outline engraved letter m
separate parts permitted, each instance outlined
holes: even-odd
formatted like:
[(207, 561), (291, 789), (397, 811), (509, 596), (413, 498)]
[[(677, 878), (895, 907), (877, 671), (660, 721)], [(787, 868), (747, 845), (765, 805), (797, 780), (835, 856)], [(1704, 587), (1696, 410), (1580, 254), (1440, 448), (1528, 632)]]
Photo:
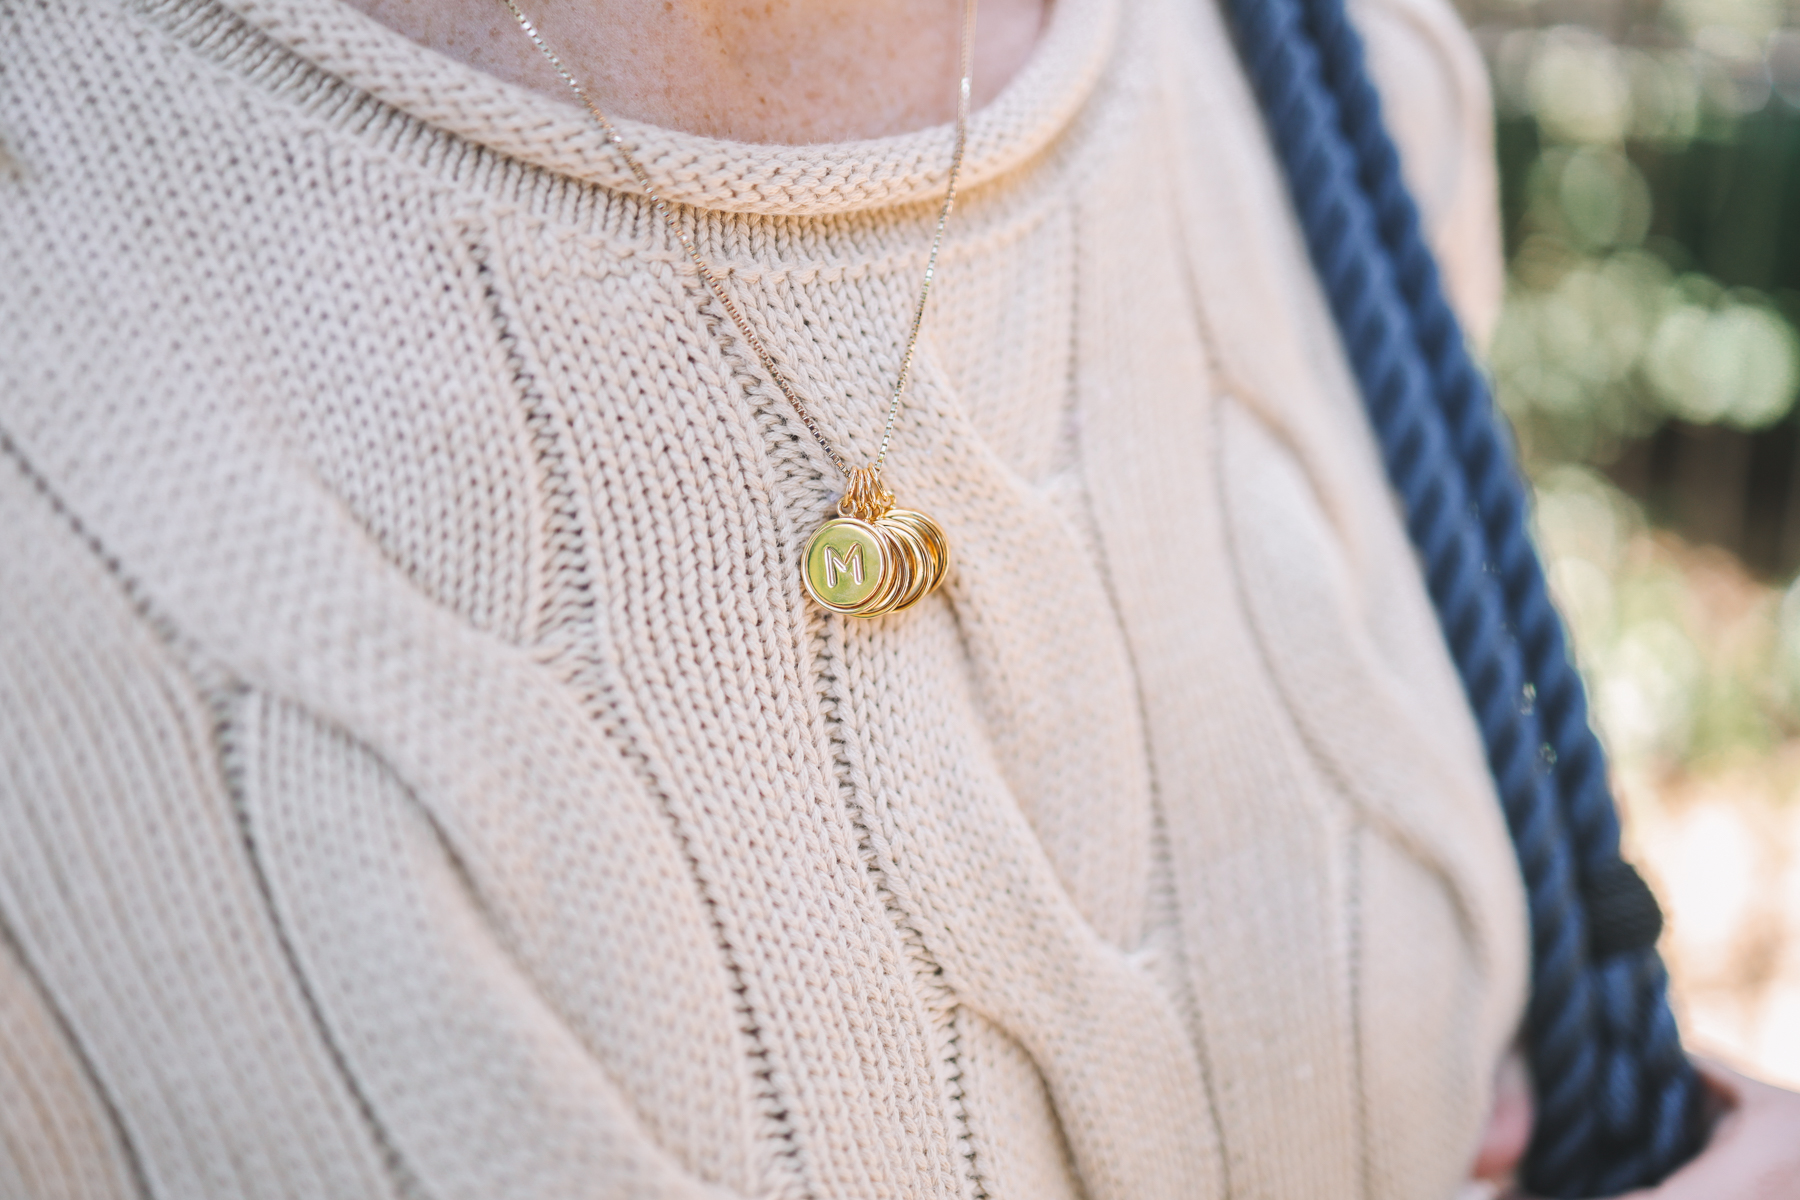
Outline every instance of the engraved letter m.
[(864, 580), (864, 575), (860, 544), (853, 544), (849, 549), (848, 558), (840, 557), (836, 549), (827, 545), (824, 549), (825, 583), (828, 589), (837, 587), (839, 574), (845, 573), (850, 574), (855, 584), (861, 586)]

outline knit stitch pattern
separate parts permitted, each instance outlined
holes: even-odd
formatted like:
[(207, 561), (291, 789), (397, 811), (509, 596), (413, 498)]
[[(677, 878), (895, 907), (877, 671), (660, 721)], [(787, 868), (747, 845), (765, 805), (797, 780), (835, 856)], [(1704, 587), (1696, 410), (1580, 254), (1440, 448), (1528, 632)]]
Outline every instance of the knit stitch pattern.
[[(187, 1197), (1447, 1197), (1461, 1182), (1524, 991), (1524, 902), (1491, 782), (1299, 232), (1218, 13), (1174, 0), (1066, 0), (1021, 76), (974, 121), (969, 166), (888, 475), (900, 497), (943, 522), (956, 564), (942, 591), (902, 615), (844, 622), (807, 602), (796, 562), (842, 485), (576, 111), (433, 56), (328, 0), (0, 2), (0, 535), (0, 1185), (22, 1194)], [(650, 172), (676, 175), (679, 215), (847, 459), (872, 453), (929, 238), (946, 130), (838, 147), (741, 147), (636, 127)]]

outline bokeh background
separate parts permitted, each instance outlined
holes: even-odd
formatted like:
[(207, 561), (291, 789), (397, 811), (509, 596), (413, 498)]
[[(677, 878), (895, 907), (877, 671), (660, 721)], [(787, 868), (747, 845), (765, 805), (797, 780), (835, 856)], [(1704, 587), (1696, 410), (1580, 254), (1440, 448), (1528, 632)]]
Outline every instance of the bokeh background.
[(1689, 1035), (1774, 1080), (1800, 1087), (1800, 584), (1800, 215), (1800, 3), (1787, 0), (1458, 0), (1493, 73), (1508, 259), (1508, 301), (1489, 356), (1498, 399), (1513, 421), (1536, 493), (1540, 545), (1571, 628), (1626, 814), (1628, 848), (1662, 896), (1671, 920), (1662, 945)]

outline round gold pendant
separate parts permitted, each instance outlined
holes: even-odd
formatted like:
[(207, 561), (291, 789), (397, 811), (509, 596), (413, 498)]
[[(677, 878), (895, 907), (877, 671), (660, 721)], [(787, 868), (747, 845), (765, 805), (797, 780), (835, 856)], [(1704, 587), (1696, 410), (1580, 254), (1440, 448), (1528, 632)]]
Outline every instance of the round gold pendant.
[(878, 528), (885, 523), (906, 526), (921, 539), (929, 564), (930, 577), (923, 589), (915, 599), (931, 594), (939, 586), (949, 570), (950, 558), (947, 539), (940, 525), (925, 513), (895, 507), (875, 522)]
[(876, 531), (888, 541), (895, 566), (893, 586), (885, 595), (856, 615), (875, 616), (904, 609), (923, 594), (923, 586), (928, 580), (928, 566), (921, 540), (906, 527), (890, 524), (883, 519), (875, 523)]
[(852, 470), (849, 488), (839, 504), (839, 516), (826, 521), (810, 538), (804, 553), (803, 583), (809, 593), (823, 608), (863, 618), (904, 610), (936, 589), (946, 575), (950, 562), (947, 540), (941, 527), (924, 513), (894, 507), (892, 494), (881, 487), (877, 467)]
[(812, 536), (805, 549), (803, 578), (807, 591), (821, 606), (839, 613), (859, 614), (872, 602), (884, 599), (893, 586), (893, 556), (888, 540), (871, 524), (852, 517), (839, 517), (826, 521)]

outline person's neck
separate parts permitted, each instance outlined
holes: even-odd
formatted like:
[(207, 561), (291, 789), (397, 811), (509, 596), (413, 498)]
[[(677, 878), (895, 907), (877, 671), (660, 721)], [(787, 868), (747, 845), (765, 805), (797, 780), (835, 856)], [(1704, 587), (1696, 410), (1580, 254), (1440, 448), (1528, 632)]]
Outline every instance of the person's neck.
[[(762, 143), (805, 144), (895, 135), (950, 121), (955, 113), (961, 0), (518, 0), (521, 6), (606, 114), (719, 138)], [(504, 79), (568, 100), (569, 92), (499, 0), (346, 0), (354, 7), (432, 50)], [(972, 103), (978, 108), (997, 94), (1025, 63), (1040, 33), (1048, 0), (982, 0), (975, 38)]]

